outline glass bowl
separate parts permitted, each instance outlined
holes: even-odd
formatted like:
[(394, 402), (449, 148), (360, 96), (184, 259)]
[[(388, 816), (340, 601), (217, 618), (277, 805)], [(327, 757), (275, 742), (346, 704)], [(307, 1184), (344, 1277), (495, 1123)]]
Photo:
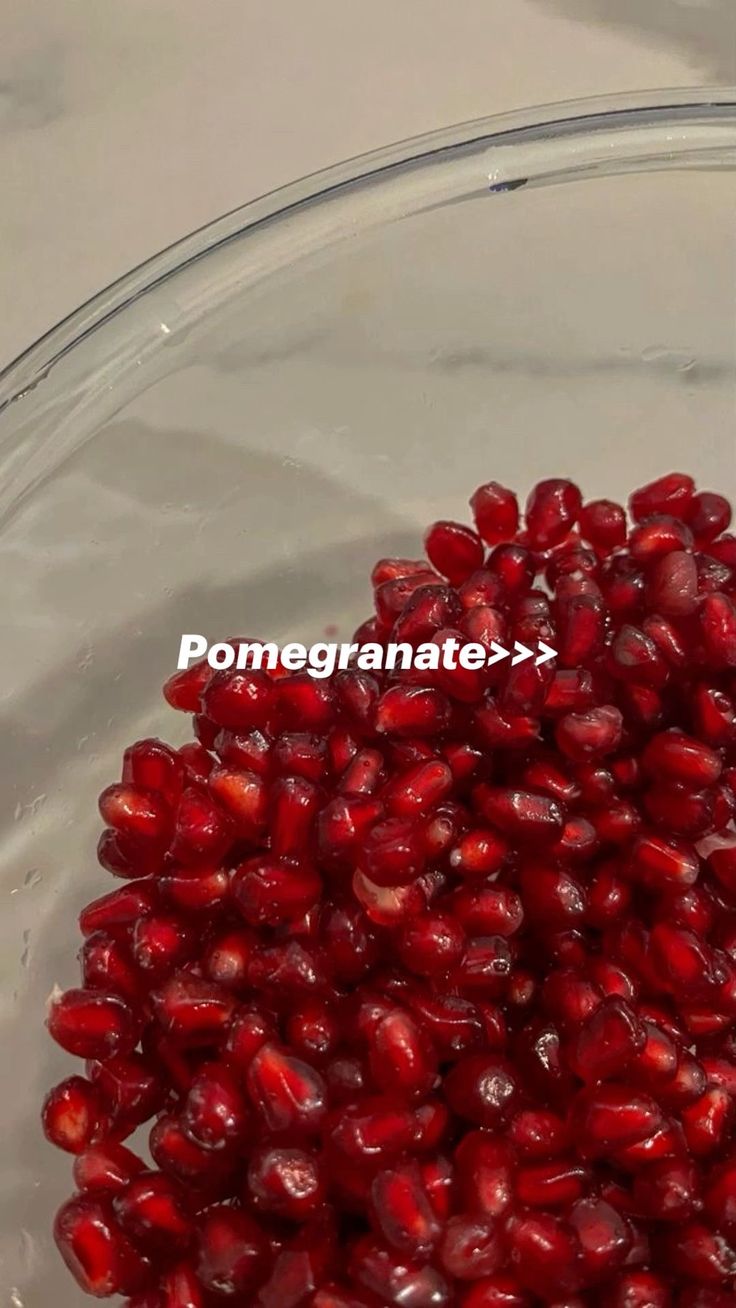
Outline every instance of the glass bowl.
[(71, 1066), (43, 1032), (45, 1001), (54, 986), (76, 983), (77, 910), (110, 884), (95, 862), (97, 792), (117, 776), (123, 746), (145, 734), (182, 740), (182, 723), (164, 704), (158, 687), (173, 668), (183, 630), (216, 637), (243, 631), (281, 641), (347, 637), (370, 608), (368, 573), (378, 555), (418, 553), (420, 528), (435, 517), (462, 517), (474, 486), (493, 477), (524, 492), (541, 476), (574, 475), (588, 495), (626, 496), (629, 489), (672, 467), (692, 472), (702, 485), (735, 494), (736, 95), (697, 91), (538, 109), (455, 128), (349, 163), (238, 210), (139, 268), (57, 327), (0, 376), (0, 570), (3, 578), (2, 705), (2, 964), (3, 1191), (0, 1298), (13, 1308), (71, 1308), (84, 1300), (59, 1263), (49, 1236), (53, 1210), (70, 1191), (70, 1160), (44, 1144), (37, 1120), (42, 1093)]

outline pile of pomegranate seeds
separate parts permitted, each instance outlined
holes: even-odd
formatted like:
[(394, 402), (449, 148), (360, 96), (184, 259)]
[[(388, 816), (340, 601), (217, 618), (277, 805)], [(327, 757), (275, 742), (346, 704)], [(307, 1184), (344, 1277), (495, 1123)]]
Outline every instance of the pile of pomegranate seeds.
[[(426, 533), (427, 560), (382, 559), (374, 568), (375, 614), (356, 633), (357, 641), (550, 643), (555, 661), (373, 675), (350, 668), (323, 680), (251, 669), (213, 672), (205, 662), (175, 675), (164, 689), (170, 706), (194, 715), (195, 741), (178, 749), (147, 739), (126, 750), (121, 780), (102, 793), (99, 861), (121, 884), (82, 911), (81, 985), (51, 1001), (50, 1034), (87, 1068), (50, 1092), (43, 1111), (47, 1138), (73, 1155), (76, 1192), (55, 1219), (58, 1248), (82, 1288), (92, 1296), (128, 1295), (128, 1308), (381, 1308), (533, 1308), (721, 1308), (736, 1303), (736, 553), (728, 502), (674, 473), (633, 493), (628, 511), (606, 499), (586, 503), (570, 481), (546, 480), (532, 490), (521, 531), (515, 494), (492, 482), (471, 497), (476, 527), (438, 522)], [(147, 1159), (123, 1143), (151, 1120)]]

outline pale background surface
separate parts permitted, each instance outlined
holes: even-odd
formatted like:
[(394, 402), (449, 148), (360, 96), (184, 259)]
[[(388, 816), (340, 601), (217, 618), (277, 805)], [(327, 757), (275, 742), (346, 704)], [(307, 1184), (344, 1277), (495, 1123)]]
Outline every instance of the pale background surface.
[(535, 103), (622, 90), (736, 82), (736, 5), (730, 0), (397, 0), (36, 0), (0, 0), (0, 366), (91, 294), (161, 247), (258, 194), (353, 154), (449, 123)]

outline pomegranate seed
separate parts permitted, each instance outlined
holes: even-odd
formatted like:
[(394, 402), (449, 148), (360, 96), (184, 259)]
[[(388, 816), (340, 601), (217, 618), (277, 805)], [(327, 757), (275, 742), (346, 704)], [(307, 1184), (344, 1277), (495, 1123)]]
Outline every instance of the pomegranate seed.
[(561, 835), (564, 826), (565, 810), (559, 803), (549, 797), (525, 791), (499, 787), (494, 788), (483, 784), (477, 788), (474, 797), (476, 805), (484, 818), (504, 833), (520, 841), (537, 844), (553, 840)]
[(181, 1115), (181, 1126), (190, 1140), (205, 1149), (220, 1150), (241, 1143), (246, 1133), (248, 1124), (248, 1112), (236, 1079), (224, 1064), (213, 1064), (201, 1069), (192, 1082)]
[(209, 981), (201, 980), (190, 974), (180, 973), (172, 977), (151, 994), (151, 998), (156, 1017), (162, 1029), (176, 1040), (188, 1046), (209, 1045), (225, 1034), (236, 1008), (236, 1002), (231, 994)]
[(727, 529), (731, 521), (731, 506), (723, 496), (710, 492), (699, 492), (693, 496), (688, 509), (687, 520), (699, 547), (706, 546)]
[(235, 903), (245, 919), (252, 926), (264, 925), (277, 926), (299, 919), (318, 900), (321, 883), (315, 868), (301, 864), (297, 866), (271, 858), (258, 856), (244, 863), (237, 869), (232, 882), (232, 895)]
[(113, 1195), (124, 1191), (131, 1181), (145, 1170), (145, 1165), (139, 1157), (122, 1145), (111, 1141), (88, 1147), (74, 1159), (74, 1179), (77, 1189), (85, 1193), (93, 1193)]
[(230, 882), (229, 874), (225, 868), (200, 865), (193, 867), (174, 868), (158, 880), (162, 896), (174, 907), (185, 913), (199, 914), (217, 911), (229, 898)]
[(465, 937), (462, 928), (451, 915), (430, 911), (406, 924), (401, 931), (397, 940), (397, 951), (406, 968), (420, 976), (432, 977), (448, 973), (461, 959), (464, 951)]
[(641, 522), (657, 513), (669, 513), (679, 517), (687, 517), (695, 492), (695, 484), (688, 475), (672, 472), (634, 491), (629, 500), (629, 508), (632, 516), (636, 522)]
[(372, 1182), (371, 1193), (371, 1210), (374, 1222), (379, 1232), (394, 1249), (411, 1257), (427, 1256), (440, 1237), (442, 1227), (434, 1211), (421, 1169), (416, 1163), (402, 1163), (378, 1173)]
[(526, 509), (526, 526), (529, 537), (535, 548), (547, 549), (562, 542), (575, 522), (582, 506), (582, 498), (579, 490), (573, 483), (559, 479), (550, 479), (537, 484), (527, 500)]
[(425, 537), (425, 547), (430, 563), (454, 586), (462, 584), (483, 562), (484, 552), (481, 539), (475, 532), (461, 524), (447, 521), (434, 523), (428, 530)]
[(128, 1004), (117, 995), (88, 989), (68, 990), (50, 1004), (47, 1026), (50, 1033), (57, 1043), (69, 1053), (88, 1059), (105, 1059), (130, 1052), (137, 1042), (138, 1031), (134, 1014)]
[(600, 553), (607, 553), (623, 545), (626, 539), (626, 516), (622, 507), (611, 500), (600, 499), (584, 504), (579, 513), (579, 527), (582, 537), (591, 543)]
[(582, 1027), (575, 1046), (573, 1064), (578, 1075), (586, 1082), (592, 1083), (622, 1075), (636, 1054), (643, 1050), (646, 1038), (645, 1031), (629, 1005), (616, 996), (603, 1001), (588, 1018)]
[(516, 494), (496, 482), (489, 482), (479, 487), (469, 501), (478, 532), (487, 545), (493, 545), (513, 539), (518, 527), (519, 513)]
[(194, 1233), (194, 1225), (188, 1213), (185, 1193), (176, 1183), (161, 1173), (152, 1171), (139, 1174), (131, 1180), (126, 1189), (117, 1195), (114, 1201), (114, 1209), (118, 1221), (128, 1236), (151, 1257), (161, 1252), (167, 1255), (185, 1250), (190, 1243)]
[(265, 1234), (252, 1218), (245, 1213), (223, 1205), (210, 1208), (202, 1217), (200, 1223), (197, 1274), (205, 1289), (224, 1297), (250, 1295), (265, 1278), (269, 1264), (269, 1252)]
[(171, 849), (174, 856), (183, 863), (190, 863), (205, 859), (217, 859), (226, 847), (230, 834), (228, 821), (221, 808), (217, 806), (211, 796), (194, 788), (188, 788), (183, 792), (175, 814), (174, 833)]
[(512, 1217), (507, 1226), (507, 1239), (509, 1243), (511, 1264), (522, 1286), (545, 1297), (549, 1288), (554, 1286), (557, 1291), (568, 1292), (577, 1288), (581, 1279), (580, 1252), (573, 1230), (558, 1217), (544, 1213), (531, 1213)]
[(380, 1089), (407, 1097), (424, 1094), (432, 1087), (436, 1074), (436, 1058), (428, 1037), (410, 1016), (399, 1009), (387, 1014), (376, 1026), (369, 1041), (370, 1065), (374, 1081)]
[(150, 1276), (150, 1265), (123, 1232), (115, 1219), (110, 1202), (105, 1196), (91, 1195), (79, 1195), (69, 1200), (57, 1213), (54, 1228), (54, 1237), (58, 1248), (67, 1266), (83, 1291), (96, 1297), (106, 1297), (118, 1294), (132, 1294), (145, 1285)]
[(376, 1295), (381, 1303), (407, 1305), (407, 1308), (418, 1308), (423, 1305), (439, 1308), (450, 1303), (450, 1293), (446, 1282), (431, 1265), (418, 1263), (365, 1237), (354, 1249), (350, 1264), (350, 1271), (360, 1286)]
[(695, 850), (681, 841), (669, 840), (655, 833), (638, 836), (631, 851), (632, 866), (635, 876), (651, 889), (664, 891), (673, 890), (681, 891), (694, 884), (699, 874), (699, 861)]
[(619, 709), (607, 705), (600, 708), (591, 709), (581, 713), (570, 713), (560, 718), (556, 727), (556, 739), (560, 749), (565, 756), (579, 763), (600, 758), (615, 751), (620, 744), (622, 731), (622, 715)]
[(296, 1221), (303, 1221), (321, 1207), (326, 1198), (326, 1186), (322, 1168), (316, 1155), (302, 1149), (291, 1147), (281, 1148), (263, 1147), (251, 1156), (247, 1179), (247, 1196), (260, 1211)]
[(375, 717), (377, 730), (382, 733), (394, 736), (412, 736), (435, 735), (448, 725), (450, 717), (450, 703), (442, 693), (430, 687), (414, 686), (393, 686), (386, 690), (378, 700)]
[(461, 1281), (476, 1281), (499, 1270), (505, 1261), (505, 1254), (502, 1237), (497, 1224), (493, 1219), (473, 1214), (462, 1214), (451, 1217), (445, 1227), (438, 1253), (439, 1260), (443, 1270), (447, 1275)]
[(170, 809), (161, 795), (132, 784), (119, 783), (110, 786), (100, 795), (99, 808), (104, 822), (123, 836), (144, 841), (166, 841), (170, 827)]
[(173, 1117), (165, 1115), (158, 1119), (151, 1131), (149, 1145), (152, 1158), (158, 1167), (169, 1176), (186, 1187), (205, 1188), (215, 1182), (221, 1182), (229, 1168), (228, 1160), (223, 1160), (219, 1154), (204, 1149), (196, 1144), (185, 1135), (179, 1122)]
[(318, 1130), (326, 1111), (325, 1083), (319, 1073), (301, 1060), (284, 1053), (273, 1044), (265, 1043), (256, 1053), (249, 1067), (246, 1079), (246, 1088), (254, 1107), (268, 1128), (274, 1132), (289, 1132), (308, 1135)]
[(50, 1091), (44, 1102), (42, 1118), (44, 1133), (47, 1139), (58, 1148), (76, 1155), (83, 1153), (107, 1134), (108, 1123), (103, 1102), (97, 1089), (92, 1083), (79, 1076), (72, 1076)]

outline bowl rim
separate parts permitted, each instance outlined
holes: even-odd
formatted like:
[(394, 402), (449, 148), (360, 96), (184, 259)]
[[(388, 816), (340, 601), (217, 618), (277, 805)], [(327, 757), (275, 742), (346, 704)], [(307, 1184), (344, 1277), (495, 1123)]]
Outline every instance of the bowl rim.
[(41, 383), (60, 359), (145, 294), (221, 246), (234, 241), (275, 218), (402, 167), (424, 163), (438, 155), (513, 139), (516, 135), (536, 129), (542, 134), (574, 133), (612, 125), (639, 128), (678, 120), (693, 113), (705, 113), (710, 121), (736, 123), (736, 86), (703, 86), (632, 92), (554, 102), (473, 119), (404, 139), (303, 176), (232, 209), (196, 229), (143, 260), (72, 310), (0, 369), (0, 413)]

